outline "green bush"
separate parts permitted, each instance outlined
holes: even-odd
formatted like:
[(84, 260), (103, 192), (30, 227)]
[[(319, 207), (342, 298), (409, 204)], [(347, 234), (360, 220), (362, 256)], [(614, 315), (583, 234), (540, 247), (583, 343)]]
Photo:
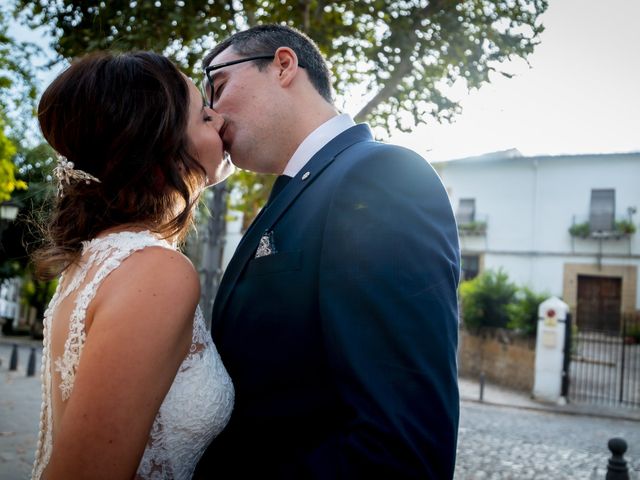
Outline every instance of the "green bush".
[(506, 328), (518, 331), (527, 335), (535, 336), (537, 331), (538, 313), (538, 306), (551, 295), (545, 293), (539, 294), (526, 287), (520, 288), (514, 283), (510, 281), (506, 273), (501, 269), (497, 271), (487, 270), (476, 278), (461, 283), (459, 290), (462, 317), (465, 327), (471, 330), (476, 330), (483, 327)]
[(509, 320), (508, 306), (514, 301), (518, 286), (508, 280), (508, 276), (503, 270), (494, 271), (488, 270), (475, 278), (461, 283), (459, 290), (463, 322), (470, 329), (478, 329), (482, 327), (495, 327), (506, 328)]
[(508, 313), (510, 318), (507, 327), (521, 332), (527, 335), (535, 336), (537, 332), (538, 316), (538, 308), (541, 303), (551, 296), (547, 293), (539, 294), (534, 292), (526, 286), (517, 292), (515, 301), (507, 307)]

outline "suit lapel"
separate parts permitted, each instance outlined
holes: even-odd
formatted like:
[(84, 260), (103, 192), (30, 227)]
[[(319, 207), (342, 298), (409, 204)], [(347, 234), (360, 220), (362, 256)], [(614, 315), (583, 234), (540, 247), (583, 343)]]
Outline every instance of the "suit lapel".
[(213, 311), (213, 327), (218, 327), (223, 320), (221, 316), (231, 293), (246, 264), (254, 255), (260, 239), (264, 232), (270, 229), (285, 212), (293, 202), (332, 162), (338, 155), (353, 144), (373, 139), (371, 132), (366, 124), (359, 124), (347, 130), (332, 140), (318, 152), (311, 159), (274, 200), (267, 208), (261, 211), (259, 215), (246, 232), (227, 268), (220, 285), (215, 301)]

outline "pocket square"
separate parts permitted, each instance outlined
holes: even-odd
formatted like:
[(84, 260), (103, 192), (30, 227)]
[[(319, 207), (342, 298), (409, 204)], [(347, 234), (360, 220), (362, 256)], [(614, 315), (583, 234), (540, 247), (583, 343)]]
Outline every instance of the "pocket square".
[(277, 253), (273, 236), (273, 231), (266, 231), (260, 239), (255, 255), (255, 258), (259, 258)]

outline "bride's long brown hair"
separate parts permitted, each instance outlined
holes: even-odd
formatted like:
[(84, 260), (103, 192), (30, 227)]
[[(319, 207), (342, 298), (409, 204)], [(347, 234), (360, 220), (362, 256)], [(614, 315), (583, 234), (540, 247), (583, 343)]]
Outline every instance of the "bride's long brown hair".
[(191, 225), (194, 207), (205, 183), (206, 172), (188, 151), (187, 127), (189, 104), (189, 92), (186, 79), (172, 62), (158, 54), (147, 52), (117, 54), (102, 52), (86, 56), (76, 61), (50, 84), (39, 101), (38, 118), (45, 139), (54, 149), (80, 169), (98, 178), (100, 182), (73, 181), (64, 187), (64, 195), (56, 199), (45, 229), (45, 244), (32, 256), (40, 278), (50, 279), (58, 275), (79, 258), (83, 241), (91, 239), (103, 231), (123, 225), (143, 226), (165, 237), (183, 238)]

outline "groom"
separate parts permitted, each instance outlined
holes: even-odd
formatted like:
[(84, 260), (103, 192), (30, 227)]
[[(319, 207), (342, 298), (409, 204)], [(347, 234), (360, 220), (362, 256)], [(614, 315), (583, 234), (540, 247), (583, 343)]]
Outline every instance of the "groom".
[(459, 251), (456, 226), (445, 189), (429, 164), (411, 150), (375, 142), (367, 125), (354, 123), (348, 115), (339, 115), (332, 102), (329, 72), (315, 44), (300, 32), (280, 25), (263, 25), (235, 34), (217, 46), (205, 58), (209, 102), (226, 120), (221, 135), (234, 163), (243, 169), (280, 175), (267, 205), (248, 229), (224, 275), (213, 309), (212, 336), (236, 388), (236, 405), (229, 425), (211, 445), (198, 466), (196, 479), (252, 478), (303, 479), (417, 478), (444, 479), (453, 477), (459, 407), (456, 364)]

